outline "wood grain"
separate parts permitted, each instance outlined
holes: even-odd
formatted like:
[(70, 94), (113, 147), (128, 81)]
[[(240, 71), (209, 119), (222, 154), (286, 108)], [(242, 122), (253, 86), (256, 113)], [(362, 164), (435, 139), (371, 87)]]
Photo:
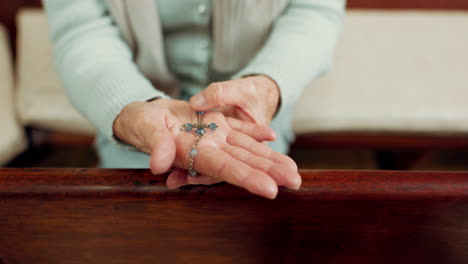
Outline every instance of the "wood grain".
[(226, 184), (190, 187), (177, 190), (167, 190), (164, 185), (165, 175), (153, 176), (146, 170), (58, 169), (0, 169), (0, 259), (6, 264), (36, 263), (296, 263), (468, 263), (468, 173), (424, 172), (334, 171), (301, 171), (304, 181), (303, 187), (300, 191), (282, 190), (277, 199), (273, 201), (254, 196), (243, 190)]

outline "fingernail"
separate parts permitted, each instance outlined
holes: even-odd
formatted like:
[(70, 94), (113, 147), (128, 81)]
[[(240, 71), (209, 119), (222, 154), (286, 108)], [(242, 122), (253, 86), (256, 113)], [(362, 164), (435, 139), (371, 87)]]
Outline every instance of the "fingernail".
[(177, 188), (176, 184), (172, 182), (169, 180), (167, 182), (166, 180), (166, 185), (168, 189), (177, 189)]
[(277, 195), (278, 191), (278, 186), (277, 188), (276, 184), (269, 184), (265, 186), (263, 190), (263, 194), (266, 198), (271, 199), (275, 199)]
[(300, 176), (298, 177), (293, 178), (292, 182), (291, 183), (291, 187), (292, 187), (291, 189), (295, 190), (299, 190), (301, 186), (302, 182), (302, 178)]
[(272, 128), (271, 132), (272, 130), (271, 136), (274, 141), (276, 138), (276, 133)]
[(190, 100), (192, 105), (192, 106), (197, 107), (203, 106), (204, 105), (206, 101), (205, 97), (201, 94), (195, 96)]

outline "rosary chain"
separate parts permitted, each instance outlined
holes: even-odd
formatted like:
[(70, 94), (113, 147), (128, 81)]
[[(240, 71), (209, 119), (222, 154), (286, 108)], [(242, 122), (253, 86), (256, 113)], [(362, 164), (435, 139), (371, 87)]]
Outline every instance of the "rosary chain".
[[(190, 159), (189, 164), (189, 171), (193, 171), (194, 169), (194, 162), (195, 156), (189, 155)], [(203, 135), (197, 135), (197, 138), (192, 146), (193, 147), (190, 149), (194, 150), (192, 149), (197, 149), (198, 144), (200, 141)]]

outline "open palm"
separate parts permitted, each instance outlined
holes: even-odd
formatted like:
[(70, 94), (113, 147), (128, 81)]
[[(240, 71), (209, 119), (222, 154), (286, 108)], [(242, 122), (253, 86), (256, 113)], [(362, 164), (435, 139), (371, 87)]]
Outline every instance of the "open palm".
[(211, 111), (204, 113), (205, 123), (216, 123), (219, 127), (214, 131), (207, 131), (198, 144), (198, 153), (195, 159), (194, 167), (201, 175), (197, 177), (189, 177), (184, 169), (188, 169), (190, 160), (189, 153), (196, 139), (196, 135), (192, 132), (187, 132), (181, 129), (182, 125), (186, 123), (196, 123), (197, 118), (195, 113), (187, 102), (175, 100), (160, 99), (153, 103), (139, 103), (132, 108), (122, 112), (123, 116), (119, 126), (125, 125), (126, 121), (132, 121), (133, 125), (124, 137), (124, 141), (133, 145), (145, 152), (151, 154), (150, 166), (154, 174), (166, 172), (173, 166), (177, 168), (169, 176), (167, 183), (169, 187), (176, 187), (190, 183), (211, 184), (222, 180), (246, 189), (251, 192), (269, 198), (274, 198), (277, 193), (277, 185), (295, 189), (299, 188), (301, 181), (296, 164), (289, 157), (275, 152), (259, 141), (274, 139), (274, 133), (270, 128), (232, 118), (226, 117), (221, 112)]

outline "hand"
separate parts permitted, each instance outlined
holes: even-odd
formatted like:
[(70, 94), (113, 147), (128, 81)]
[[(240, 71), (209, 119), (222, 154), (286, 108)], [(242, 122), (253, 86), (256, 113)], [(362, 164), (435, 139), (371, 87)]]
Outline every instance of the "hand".
[[(194, 167), (201, 175), (196, 178), (189, 177), (186, 181), (190, 183), (200, 183), (211, 184), (215, 182), (224, 181), (246, 189), (251, 192), (269, 198), (274, 198), (277, 193), (277, 186), (283, 186), (294, 189), (300, 188), (301, 179), (297, 171), (297, 167), (293, 160), (286, 156), (273, 151), (258, 141), (270, 140), (274, 137), (274, 133), (270, 128), (226, 117), (221, 112), (206, 112), (204, 116), (205, 123), (215, 122), (219, 127), (216, 131), (208, 131), (202, 138), (198, 146), (198, 154), (195, 159)], [(123, 141), (136, 147), (142, 151), (151, 154), (150, 167), (154, 174), (164, 173), (174, 166), (181, 169), (187, 169), (189, 165), (189, 152), (195, 140), (195, 134), (181, 130), (181, 126), (186, 123), (196, 123), (196, 114), (187, 102), (167, 99), (159, 99), (149, 103), (137, 102), (127, 105), (122, 111), (114, 123), (114, 132), (116, 137)], [(181, 170), (175, 169), (168, 178), (167, 185), (171, 187), (176, 187), (183, 175)]]
[(240, 79), (216, 83), (210, 85), (200, 93), (191, 98), (190, 103), (193, 109), (200, 111), (206, 111), (212, 109), (217, 108), (227, 116), (233, 117), (244, 121), (248, 121), (256, 124), (265, 125), (269, 124), (277, 110), (280, 100), (279, 88), (274, 81), (267, 77), (262, 75), (257, 75)]

